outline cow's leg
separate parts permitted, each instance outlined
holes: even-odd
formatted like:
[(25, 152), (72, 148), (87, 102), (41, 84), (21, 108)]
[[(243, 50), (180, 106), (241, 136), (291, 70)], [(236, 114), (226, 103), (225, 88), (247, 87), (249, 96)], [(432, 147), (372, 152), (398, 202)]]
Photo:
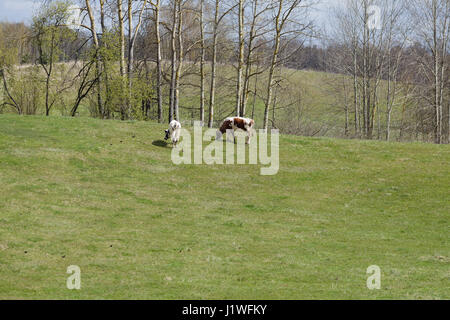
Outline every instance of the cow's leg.
[(246, 144), (250, 144), (251, 139), (253, 134), (251, 129), (247, 129), (247, 131)]
[(248, 144), (249, 144), (250, 137), (250, 133), (248, 129), (246, 131), (245, 143)]

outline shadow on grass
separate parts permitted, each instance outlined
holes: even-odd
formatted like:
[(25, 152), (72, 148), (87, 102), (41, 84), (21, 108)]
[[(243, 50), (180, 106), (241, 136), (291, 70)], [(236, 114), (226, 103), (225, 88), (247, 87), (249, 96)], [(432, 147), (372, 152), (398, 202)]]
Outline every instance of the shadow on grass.
[(152, 142), (152, 145), (159, 147), (163, 147), (163, 148), (167, 147), (168, 143), (162, 140), (156, 140)]

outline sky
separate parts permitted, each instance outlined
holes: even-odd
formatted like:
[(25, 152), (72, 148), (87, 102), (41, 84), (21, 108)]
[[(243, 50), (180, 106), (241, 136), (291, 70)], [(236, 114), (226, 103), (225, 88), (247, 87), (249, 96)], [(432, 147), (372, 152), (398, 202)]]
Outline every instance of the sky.
[(39, 6), (36, 0), (0, 0), (0, 21), (15, 22), (24, 22), (28, 24), (31, 22), (31, 18), (35, 9)]
[[(26, 24), (30, 24), (32, 15), (39, 5), (40, 0), (0, 0), (0, 21), (15, 22), (25, 22)], [(328, 8), (337, 4), (340, 0), (321, 0), (320, 4), (318, 5), (316, 10), (312, 14), (315, 19), (316, 17), (320, 25), (322, 21), (326, 22), (327, 10)]]

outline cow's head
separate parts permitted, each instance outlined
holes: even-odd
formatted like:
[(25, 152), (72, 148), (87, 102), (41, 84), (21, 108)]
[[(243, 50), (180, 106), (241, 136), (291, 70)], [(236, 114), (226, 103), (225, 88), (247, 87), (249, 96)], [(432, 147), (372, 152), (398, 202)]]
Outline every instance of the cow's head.
[(252, 129), (254, 125), (254, 120), (250, 119), (251, 120), (244, 120), (244, 128), (242, 128), (246, 131), (248, 131)]
[(164, 140), (168, 140), (170, 135), (170, 131), (169, 130), (165, 130), (165, 136)]

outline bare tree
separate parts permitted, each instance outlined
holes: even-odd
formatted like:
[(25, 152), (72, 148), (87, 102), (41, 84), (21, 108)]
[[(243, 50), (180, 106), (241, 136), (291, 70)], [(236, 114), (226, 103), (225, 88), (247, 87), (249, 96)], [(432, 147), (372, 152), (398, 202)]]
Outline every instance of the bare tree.
[(407, 34), (410, 32), (409, 27), (401, 19), (401, 15), (404, 10), (405, 2), (388, 2), (384, 8), (386, 8), (386, 12), (384, 15), (386, 22), (382, 25), (385, 25), (387, 35), (385, 48), (387, 56), (387, 82), (386, 105), (386, 141), (390, 141), (391, 131), (391, 124), (392, 112), (397, 100), (398, 92), (398, 82), (400, 75), (400, 68), (405, 46), (408, 38)]
[(127, 69), (128, 77), (128, 117), (130, 117), (132, 105), (132, 97), (133, 77), (134, 57), (134, 53), (137, 36), (138, 33), (142, 24), (142, 16), (145, 9), (147, 5), (147, 0), (143, 0), (141, 6), (138, 11), (138, 21), (137, 25), (133, 29), (133, 3), (132, 5), (133, 0), (128, 0), (128, 65)]
[(174, 95), (175, 96), (174, 101), (174, 115), (176, 120), (180, 121), (179, 109), (180, 89), (180, 82), (183, 64), (184, 49), (183, 42), (182, 32), (183, 26), (183, 0), (178, 0), (177, 3), (177, 8), (176, 6), (178, 20), (177, 23), (177, 42), (178, 46), (177, 47), (178, 52), (177, 53), (177, 59), (175, 76)]
[(327, 60), (329, 71), (351, 75), (352, 79), (352, 96), (353, 107), (354, 135), (358, 136), (361, 130), (360, 115), (360, 88), (359, 77), (361, 69), (359, 63), (360, 51), (360, 45), (359, 32), (361, 28), (361, 19), (357, 19), (358, 13), (358, 9), (355, 1), (347, 1), (343, 7), (336, 8), (332, 17), (333, 19), (331, 23), (336, 23), (337, 27), (334, 32), (330, 37), (333, 50), (329, 50), (330, 57)]
[[(407, 31), (400, 28), (402, 24), (401, 15), (403, 11), (403, 1), (373, 0), (348, 0), (345, 7), (335, 13), (339, 29), (333, 36), (336, 49), (333, 53), (335, 57), (330, 58), (330, 63), (334, 64), (331, 70), (346, 74), (351, 75), (353, 80), (353, 104), (355, 137), (361, 133), (364, 137), (372, 139), (375, 124), (377, 120), (378, 137), (381, 137), (381, 83), (387, 79), (386, 108), (386, 116), (387, 136), (390, 136), (390, 126), (392, 109), (395, 104), (397, 89), (397, 83), (401, 57), (406, 40)], [(373, 14), (372, 10), (375, 3), (380, 10), (377, 25), (370, 25)]]
[(157, 94), (158, 114), (158, 120), (160, 123), (163, 122), (163, 109), (162, 86), (162, 65), (161, 42), (160, 26), (161, 4), (161, 0), (157, 0), (154, 2), (150, 2), (153, 8), (154, 14), (155, 33), (156, 47), (156, 54), (157, 52), (156, 61), (156, 90)]
[(45, 85), (45, 114), (48, 116), (52, 107), (56, 100), (56, 98), (50, 99), (50, 88), (53, 81), (53, 73), (55, 65), (58, 60), (60, 52), (59, 48), (65, 33), (62, 28), (65, 24), (68, 17), (67, 5), (60, 2), (54, 2), (56, 3), (44, 4), (42, 10), (34, 19), (32, 27), (33, 31), (33, 38), (39, 53), (38, 62), (44, 71), (46, 76)]
[(174, 118), (176, 94), (176, 83), (177, 61), (177, 48), (176, 43), (177, 39), (176, 36), (178, 20), (178, 2), (182, 0), (173, 0), (172, 13), (172, 23), (170, 27), (171, 29), (171, 48), (170, 46), (171, 54), (171, 71), (170, 86), (169, 109), (169, 122), (171, 122)]
[(23, 115), (23, 109), (21, 105), (17, 103), (13, 96), (12, 95), (8, 87), (7, 80), (5, 74), (5, 69), (3, 65), (0, 69), (0, 74), (2, 78), (4, 90), (9, 100), (2, 103), (5, 105), (9, 105), (16, 109), (17, 113), (21, 115), (22, 113)]
[(91, 76), (91, 70), (94, 64), (95, 66), (95, 61), (90, 61), (84, 62), (83, 60), (83, 64), (78, 73), (73, 80), (74, 85), (77, 81), (78, 82), (75, 101), (71, 109), (70, 114), (73, 117), (75, 117), (81, 102), (87, 96), (94, 86), (98, 82), (97, 78)]
[(242, 90), (243, 92), (242, 85), (242, 77), (244, 61), (244, 0), (238, 0), (238, 26), (239, 24), (238, 33), (238, 55), (237, 78), (236, 101), (236, 116), (241, 116), (241, 108)]
[(448, 69), (448, 53), (450, 14), (450, 1), (446, 0), (413, 0), (409, 8), (412, 20), (415, 26), (416, 34), (431, 52), (432, 58), (431, 63), (424, 59), (420, 58), (418, 62), (422, 67), (424, 74), (432, 84), (433, 91), (432, 106), (434, 110), (434, 141), (437, 145), (443, 142), (443, 105), (445, 81), (445, 75)]
[[(110, 118), (110, 111), (111, 91), (109, 86), (109, 82), (108, 78), (109, 74), (108, 65), (106, 61), (100, 54), (100, 58), (102, 61), (102, 74), (98, 76), (103, 77), (103, 82), (105, 86), (105, 99), (103, 103), (101, 95), (99, 101), (101, 101), (103, 107), (98, 111), (101, 111), (100, 115), (104, 118)], [(107, 29), (105, 21), (105, 5), (107, 0), (99, 0), (100, 14), (100, 20), (102, 36), (103, 38), (107, 33)], [(99, 46), (104, 48), (104, 42), (100, 40)]]
[(199, 3), (200, 8), (199, 9), (199, 18), (200, 40), (201, 51), (200, 54), (200, 120), (203, 126), (205, 119), (205, 114), (204, 116), (205, 108), (205, 57), (206, 49), (205, 40), (204, 5), (204, 0), (200, 0)]
[(121, 117), (123, 119), (127, 118), (126, 117), (125, 103), (124, 103), (122, 95), (126, 92), (126, 81), (125, 58), (125, 40), (124, 21), (123, 4), (123, 0), (117, 0), (116, 6), (117, 8), (117, 13), (119, 28), (119, 45), (120, 49), (119, 58), (119, 69), (122, 82), (122, 86), (121, 99), (122, 102), (120, 107)]
[(90, 26), (88, 29), (90, 30), (94, 44), (95, 50), (95, 54), (94, 52), (96, 62), (95, 67), (95, 71), (97, 82), (96, 80), (97, 86), (97, 95), (98, 111), (101, 116), (103, 113), (103, 101), (101, 93), (101, 79), (100, 75), (101, 71), (101, 62), (99, 52), (100, 47), (96, 29), (96, 24), (93, 10), (91, 5), (90, 0), (85, 0), (86, 10), (87, 10), (90, 22)]
[(265, 4), (262, 9), (259, 9), (260, 2), (257, 0), (252, 0), (252, 12), (250, 25), (250, 29), (248, 34), (248, 38), (247, 53), (245, 59), (245, 70), (243, 80), (243, 86), (241, 104), (241, 116), (245, 116), (248, 99), (250, 91), (250, 81), (252, 77), (255, 77), (255, 90), (254, 95), (256, 95), (257, 76), (260, 72), (258, 68), (255, 73), (252, 69), (255, 62), (255, 54), (257, 50), (266, 41), (260, 41), (260, 45), (257, 45), (257, 42), (260, 37), (265, 34), (264, 26), (258, 25), (261, 17), (270, 9), (271, 5), (270, 3)]
[(274, 82), (274, 75), (275, 69), (278, 63), (280, 48), (280, 44), (286, 24), (290, 20), (291, 15), (294, 11), (300, 4), (303, 0), (293, 0), (289, 1), (285, 0), (277, 0), (278, 4), (276, 8), (276, 12), (274, 22), (274, 30), (273, 49), (271, 61), (269, 69), (269, 77), (267, 87), (267, 93), (265, 105), (263, 128), (267, 131), (269, 119), (269, 112), (270, 106), (272, 102), (272, 97)]
[(215, 0), (214, 13), (213, 27), (212, 42), (212, 51), (211, 74), (210, 96), (209, 107), (209, 116), (208, 127), (212, 128), (214, 119), (215, 96), (216, 94), (217, 60), (217, 55), (218, 37), (219, 27), (221, 22), (234, 7), (234, 6), (230, 8), (221, 14), (220, 13), (220, 8), (221, 0)]

